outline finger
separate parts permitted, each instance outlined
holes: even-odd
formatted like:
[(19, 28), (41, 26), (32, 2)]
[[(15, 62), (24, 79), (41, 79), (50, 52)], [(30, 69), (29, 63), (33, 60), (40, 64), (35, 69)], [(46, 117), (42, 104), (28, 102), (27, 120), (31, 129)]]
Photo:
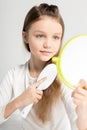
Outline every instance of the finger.
[(78, 84), (74, 85), (74, 88), (78, 89), (76, 88), (81, 87), (80, 81), (79, 80)]
[(35, 97), (39, 100), (43, 98), (42, 97), (41, 95), (37, 95), (37, 97)]
[(79, 100), (81, 100), (85, 97), (83, 95), (76, 92), (72, 94), (72, 97)]
[(78, 106), (80, 104), (80, 100), (73, 98), (74, 105), (75, 104)]
[(81, 87), (80, 86), (77, 90), (78, 93), (84, 96), (87, 96), (87, 90)]
[(39, 80), (34, 84), (36, 88), (46, 80), (48, 79), (45, 77)]
[(79, 83), (81, 88), (83, 88), (83, 89), (87, 88), (87, 84), (85, 80), (83, 79), (81, 79)]
[(34, 104), (38, 103), (39, 100), (37, 98), (34, 100)]
[(75, 84), (75, 88), (81, 87), (85, 85), (85, 81), (82, 79), (81, 78), (76, 86)]
[(43, 95), (43, 91), (42, 91), (38, 89), (37, 89), (36, 93), (40, 95)]
[(80, 79), (79, 83), (82, 84), (86, 83), (85, 82), (85, 80), (84, 79)]

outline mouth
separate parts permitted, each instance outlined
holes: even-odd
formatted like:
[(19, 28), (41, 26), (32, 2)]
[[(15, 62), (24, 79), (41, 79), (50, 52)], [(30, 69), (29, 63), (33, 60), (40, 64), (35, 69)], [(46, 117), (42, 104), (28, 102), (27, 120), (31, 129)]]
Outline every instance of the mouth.
[(39, 51), (44, 55), (48, 55), (52, 53), (51, 51)]

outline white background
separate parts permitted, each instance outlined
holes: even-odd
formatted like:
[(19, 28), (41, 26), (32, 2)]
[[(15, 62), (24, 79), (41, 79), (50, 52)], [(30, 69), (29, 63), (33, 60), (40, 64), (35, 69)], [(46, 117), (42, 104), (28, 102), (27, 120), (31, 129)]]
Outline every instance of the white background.
[[(87, 34), (87, 0), (0, 0), (0, 80), (2, 79), (7, 70), (15, 66), (23, 63), (28, 59), (29, 55), (25, 49), (22, 41), (22, 37), (21, 32), (22, 34), (22, 28), (24, 20), (26, 14), (33, 5), (37, 5), (43, 2), (46, 2), (52, 4), (56, 4), (58, 5), (63, 18), (65, 23), (65, 34), (63, 44), (69, 39), (74, 36), (76, 35), (83, 34)], [(9, 120), (9, 122), (6, 126), (6, 124), (2, 124), (0, 127), (0, 130), (19, 130), (19, 121), (16, 129), (13, 125), (12, 123), (15, 121), (10, 122)], [(18, 117), (17, 118), (18, 120)], [(15, 124), (14, 125), (15, 127)]]
[(52, 4), (56, 4), (58, 5), (63, 18), (65, 23), (65, 34), (63, 44), (69, 39), (74, 36), (80, 34), (87, 34), (87, 0), (41, 0), (32, 0), (30, 3), (30, 0), (0, 0), (0, 80), (2, 79), (7, 70), (15, 66), (23, 63), (28, 59), (29, 55), (29, 54), (25, 49), (22, 41), (22, 37), (21, 33), (24, 20), (26, 14), (33, 5), (37, 5), (43, 2), (49, 3)]

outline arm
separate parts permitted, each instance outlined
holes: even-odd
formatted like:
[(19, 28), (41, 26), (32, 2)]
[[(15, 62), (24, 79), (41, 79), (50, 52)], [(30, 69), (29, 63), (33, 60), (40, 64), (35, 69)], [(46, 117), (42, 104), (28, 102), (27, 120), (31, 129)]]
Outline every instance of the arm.
[(36, 103), (42, 98), (43, 92), (42, 91), (37, 89), (38, 86), (43, 82), (44, 82), (45, 78), (42, 79), (28, 87), (24, 92), (12, 101), (13, 102), (8, 103), (5, 109), (4, 117), (6, 118), (12, 114), (15, 110), (26, 106), (32, 103)]
[(78, 116), (77, 121), (77, 123), (79, 130), (87, 130), (87, 82), (83, 80), (81, 80), (75, 90), (72, 95), (73, 96), (73, 100), (76, 105), (76, 111)]
[[(36, 83), (35, 83), (25, 90), (23, 93), (13, 100), (12, 99), (12, 95), (13, 97), (12, 92), (13, 80), (13, 76), (12, 72), (13, 71), (9, 72), (1, 83), (0, 86), (0, 109), (1, 107), (0, 114), (1, 112), (0, 117), (0, 123), (1, 123), (11, 115), (16, 109), (24, 107), (27, 105), (31, 104), (32, 103), (36, 103), (41, 99), (42, 95), (42, 91), (41, 91), (37, 89), (36, 90), (37, 86), (38, 86), (43, 82), (44, 82), (45, 79), (43, 79), (39, 81)], [(4, 108), (6, 109), (1, 109)]]
[(1, 81), (0, 86), (0, 123), (4, 122), (5, 120), (4, 116), (4, 112), (6, 107), (6, 103), (7, 105), (9, 101), (10, 102), (12, 95), (12, 85), (13, 79), (12, 81), (13, 74), (13, 70), (12, 70), (8, 71), (8, 72), (5, 76), (3, 80)]
[(71, 127), (72, 130), (78, 130), (76, 122), (77, 118), (77, 116), (75, 110), (75, 104), (73, 103), (72, 96), (72, 89), (71, 89), (66, 86), (62, 85), (62, 97), (66, 111), (68, 115)]

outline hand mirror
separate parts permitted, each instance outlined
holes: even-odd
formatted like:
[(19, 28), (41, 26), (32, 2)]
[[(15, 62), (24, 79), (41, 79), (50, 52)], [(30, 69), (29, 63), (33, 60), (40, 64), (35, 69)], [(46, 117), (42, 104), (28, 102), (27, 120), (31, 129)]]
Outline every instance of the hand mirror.
[(73, 89), (74, 89), (74, 85), (78, 84), (78, 83), (80, 79), (84, 79), (87, 80), (87, 35), (79, 35), (77, 36), (76, 36), (72, 38), (65, 43), (62, 48), (58, 56), (59, 57), (54, 57), (53, 56), (52, 61), (56, 63), (57, 71), (58, 71), (58, 75), (61, 81), (67, 86)]

